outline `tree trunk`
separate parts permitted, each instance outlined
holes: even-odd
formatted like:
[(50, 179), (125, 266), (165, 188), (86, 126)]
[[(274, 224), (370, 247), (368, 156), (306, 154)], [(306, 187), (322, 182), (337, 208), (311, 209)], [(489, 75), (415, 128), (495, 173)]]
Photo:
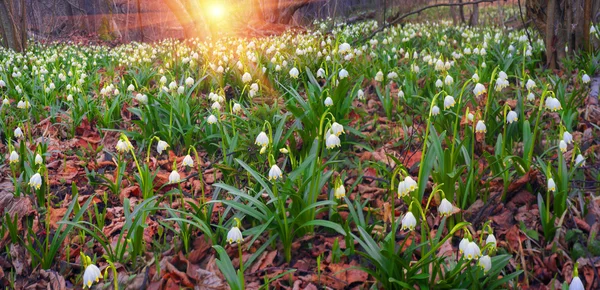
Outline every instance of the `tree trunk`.
[(199, 22), (204, 20), (202, 18), (194, 20), (194, 15), (199, 11), (189, 11), (197, 9), (195, 1), (190, 1), (192, 5), (189, 7), (185, 5), (179, 0), (163, 0), (163, 1), (173, 13), (182, 27), (183, 29), (185, 38), (192, 38), (197, 37), (203, 39), (209, 35), (207, 30), (204, 25), (199, 25)]
[(469, 25), (473, 27), (478, 25), (479, 19), (479, 8), (478, 4), (474, 4), (473, 6), (473, 10), (470, 18)]
[[(464, 5), (460, 5), (462, 6), (459, 6), (459, 14), (461, 23), (465, 23), (466, 21), (464, 10)], [(458, 3), (463, 3), (463, 0), (458, 0)]]
[[(450, 12), (453, 20), (453, 24), (454, 26), (458, 25), (459, 19), (459, 15), (457, 14), (457, 10), (455, 6), (450, 6)], [(449, 4), (454, 4), (455, 2), (455, 0), (450, 0)]]
[[(11, 0), (0, 0), (0, 35), (3, 39), (3, 45), (18, 52), (25, 52), (27, 45), (27, 33), (25, 15), (26, 17), (26, 8), (22, 0), (21, 1), (21, 9), (19, 14)], [(21, 17), (18, 17), (20, 13)]]

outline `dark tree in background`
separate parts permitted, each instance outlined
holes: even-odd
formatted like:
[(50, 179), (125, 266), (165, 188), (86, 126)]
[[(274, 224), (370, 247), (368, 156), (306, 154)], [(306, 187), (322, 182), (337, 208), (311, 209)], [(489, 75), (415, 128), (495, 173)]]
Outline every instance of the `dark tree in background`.
[(0, 35), (2, 46), (21, 52), (25, 51), (27, 47), (27, 21), (25, 0), (16, 1), (8, 0), (0, 0)]

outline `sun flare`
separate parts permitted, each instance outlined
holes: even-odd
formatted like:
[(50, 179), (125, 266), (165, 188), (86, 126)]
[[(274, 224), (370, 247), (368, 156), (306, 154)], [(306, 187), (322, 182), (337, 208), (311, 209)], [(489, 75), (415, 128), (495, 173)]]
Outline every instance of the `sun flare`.
[(219, 20), (222, 19), (225, 14), (225, 8), (222, 4), (218, 3), (212, 3), (209, 7), (208, 12), (209, 10), (209, 17), (215, 20)]

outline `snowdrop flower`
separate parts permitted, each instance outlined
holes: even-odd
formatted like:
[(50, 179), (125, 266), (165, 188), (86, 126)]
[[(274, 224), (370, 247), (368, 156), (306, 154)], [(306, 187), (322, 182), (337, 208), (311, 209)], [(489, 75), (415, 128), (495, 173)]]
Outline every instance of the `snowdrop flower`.
[(137, 94), (135, 98), (136, 100), (137, 101), (142, 104), (147, 104), (148, 102), (148, 97), (146, 95), (142, 94)]
[(438, 59), (435, 64), (435, 68), (434, 66), (435, 71), (441, 71), (445, 70), (445, 66), (443, 61), (440, 59)]
[(415, 227), (417, 222), (415, 217), (412, 212), (408, 211), (401, 221), (402, 225), (401, 229), (404, 230), (408, 229), (408, 230), (412, 231)]
[(179, 86), (177, 90), (177, 93), (181, 95), (182, 94), (185, 92), (185, 88), (183, 86)]
[(473, 94), (474, 92), (475, 96), (479, 96), (485, 93), (486, 93), (486, 89), (484, 85), (480, 83), (478, 83), (474, 86), (476, 87), (473, 90)]
[(441, 88), (443, 86), (443, 82), (439, 79), (438, 79), (435, 84), (436, 87)]
[(102, 275), (100, 270), (96, 265), (92, 264), (91, 264), (86, 267), (86, 268), (84, 272), (83, 279), (83, 288), (91, 288), (92, 284), (95, 282), (97, 283)]
[(289, 71), (289, 73), (290, 77), (296, 79), (298, 78), (299, 74), (299, 70), (295, 67), (293, 68)]
[(563, 134), (563, 140), (568, 144), (572, 143), (573, 142), (573, 138), (572, 134), (571, 134), (567, 131), (566, 130)]
[(438, 115), (440, 111), (440, 108), (436, 105), (434, 105), (431, 110), (431, 115), (434, 116)]
[(559, 148), (561, 152), (565, 153), (567, 150), (567, 144), (564, 140), (560, 140), (559, 144)]
[(511, 111), (508, 112), (506, 119), (507, 123), (510, 124), (518, 120), (518, 116), (516, 112), (511, 110)]
[(586, 74), (585, 73), (582, 77), (582, 82), (585, 83), (589, 83), (591, 81), (590, 77)]
[(188, 77), (187, 79), (186, 77), (185, 84), (188, 86), (192, 86), (194, 83), (194, 79), (190, 77)]
[(485, 243), (486, 245), (490, 244), (493, 250), (494, 249), (497, 247), (497, 242), (495, 236), (492, 234), (490, 234), (486, 239)]
[(478, 133), (486, 133), (486, 126), (482, 120), (479, 120), (477, 124), (476, 125), (475, 132)]
[(359, 100), (364, 100), (364, 91), (361, 89), (359, 89), (357, 93), (357, 96)]
[(124, 140), (126, 141), (119, 139), (116, 146), (116, 150), (122, 153), (127, 151), (131, 149), (133, 149), (133, 147), (129, 140)]
[(248, 83), (252, 81), (252, 76), (247, 72), (243, 74), (242, 79), (243, 83)]
[(339, 73), (339, 77), (340, 79), (344, 79), (348, 77), (349, 75), (348, 71), (344, 69), (341, 69)]
[(417, 189), (418, 185), (416, 181), (411, 178), (413, 177), (408, 176), (406, 177), (405, 177), (404, 181), (406, 185), (408, 191), (411, 192)]
[(499, 77), (499, 78), (496, 79), (496, 82), (495, 87), (496, 91), (500, 91), (505, 88), (508, 87), (509, 83), (507, 79)]
[(561, 109), (562, 107), (560, 101), (556, 98), (550, 96), (546, 99), (545, 104), (546, 108), (551, 111), (557, 111)]
[(218, 120), (212, 113), (207, 119), (207, 123), (213, 125), (211, 124), (216, 124)]
[(333, 135), (339, 136), (344, 133), (344, 130), (342, 125), (336, 122), (334, 122), (331, 126), (331, 131)]
[(235, 226), (231, 228), (227, 235), (227, 242), (228, 240), (229, 244), (233, 244), (234, 242), (239, 243), (243, 240), (243, 236), (240, 230), (237, 226)]
[(467, 247), (470, 242), (467, 238), (463, 238), (459, 244), (459, 253), (462, 254), (464, 253)]
[(480, 79), (477, 73), (476, 73), (474, 74), (473, 74), (472, 78), (473, 82), (478, 83)]
[(193, 167), (194, 163), (194, 162), (191, 156), (189, 154), (185, 156), (182, 162), (183, 165), (189, 167)]
[(168, 143), (162, 140), (159, 140), (157, 144), (157, 145), (156, 149), (159, 154), (163, 154), (162, 153), (165, 149), (169, 147)]
[(399, 90), (398, 93), (398, 97), (400, 98), (404, 98), (405, 96), (405, 92), (404, 94), (403, 90)]
[(176, 171), (178, 170), (174, 170), (170, 173), (169, 178), (169, 183), (179, 183), (181, 180), (180, 174)]
[(556, 191), (556, 185), (554, 180), (552, 179), (554, 178), (549, 178), (547, 182), (548, 191), (552, 191), (552, 192)]
[(160, 79), (160, 83), (165, 84), (166, 84), (167, 80), (166, 76), (162, 76)]
[(527, 90), (531, 91), (532, 89), (536, 87), (536, 83), (532, 80), (530, 79), (526, 82), (526, 86)]
[(484, 271), (484, 273), (487, 273), (491, 268), (491, 258), (487, 255), (480, 257), (479, 260), (478, 264)]
[(346, 196), (346, 191), (344, 186), (342, 185), (344, 184), (340, 184), (338, 187), (334, 188), (334, 196), (337, 200), (338, 199), (342, 198)]
[(446, 96), (444, 100), (444, 108), (447, 109), (453, 107), (455, 104), (456, 103), (454, 98), (452, 97), (454, 96)]
[(468, 113), (467, 115), (467, 119), (472, 122), (474, 119), (474, 115), (472, 113)]
[(219, 102), (216, 101), (211, 105), (211, 109), (219, 111), (221, 110), (221, 104)]
[(43, 164), (43, 159), (41, 155), (40, 154), (36, 154), (34, 163), (37, 165), (39, 165)]
[(241, 112), (242, 108), (240, 104), (239, 103), (235, 103), (232, 108), (233, 113), (237, 114)]
[(42, 184), (42, 178), (40, 174), (41, 173), (36, 173), (31, 177), (29, 182), (28, 185), (36, 189), (37, 190), (39, 190)]
[(345, 54), (351, 51), (351, 47), (350, 44), (346, 43), (341, 43), (338, 48), (338, 52), (341, 54)]
[(581, 166), (585, 166), (585, 159), (583, 155), (579, 154), (578, 154), (575, 160), (575, 164), (579, 164)]
[(26, 109), (30, 107), (30, 103), (28, 101), (24, 101), (22, 100), (18, 102), (17, 107), (17, 108), (22, 109)]
[(448, 86), (452, 85), (454, 81), (452, 77), (449, 75), (447, 75), (444, 81), (444, 83)]
[(127, 89), (127, 91), (130, 91), (131, 92), (135, 90), (135, 88), (133, 84), (130, 84)]
[(443, 198), (438, 208), (438, 213), (442, 216), (450, 216), (452, 213), (453, 209), (453, 205), (445, 198)]
[(268, 174), (268, 179), (271, 180), (277, 180), (278, 178), (282, 178), (282, 172), (280, 168), (275, 164), (271, 167), (271, 168)]
[(317, 72), (317, 77), (320, 78), (324, 78), (325, 76), (325, 70), (323, 68), (319, 68)]
[(260, 146), (264, 147), (268, 146), (269, 142), (269, 138), (264, 131), (262, 132), (260, 132), (258, 136), (257, 136), (255, 140), (255, 144)]
[(9, 102), (8, 98), (5, 97), (2, 102), (3, 105), (9, 105), (10, 104), (10, 100)]
[(0, 88), (5, 87), (6, 87), (6, 83), (2, 80), (0, 80)]
[(530, 92), (527, 96), (527, 100), (529, 101), (533, 101), (535, 99), (535, 95), (534, 94)]
[(326, 139), (326, 148), (330, 149), (334, 149), (336, 147), (341, 147), (341, 141), (339, 137), (334, 134), (329, 134), (329, 135)]
[(332, 101), (331, 97), (327, 97), (324, 102), (324, 105), (327, 107), (329, 107), (333, 105), (333, 99)]
[(14, 137), (17, 138), (21, 138), (23, 137), (23, 133), (21, 129), (19, 128), (21, 127), (17, 127), (14, 131)]
[(476, 259), (477, 259), (481, 256), (481, 252), (479, 246), (474, 242), (469, 242), (464, 251), (464, 257), (469, 260)]

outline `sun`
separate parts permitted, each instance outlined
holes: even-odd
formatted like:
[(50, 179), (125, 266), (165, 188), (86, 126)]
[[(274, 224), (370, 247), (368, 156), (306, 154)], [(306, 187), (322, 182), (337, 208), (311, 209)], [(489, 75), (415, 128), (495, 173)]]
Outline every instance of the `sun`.
[(218, 3), (212, 3), (209, 7), (208, 12), (209, 10), (209, 17), (216, 20), (221, 19), (222, 19), (225, 14), (225, 8), (222, 4)]

